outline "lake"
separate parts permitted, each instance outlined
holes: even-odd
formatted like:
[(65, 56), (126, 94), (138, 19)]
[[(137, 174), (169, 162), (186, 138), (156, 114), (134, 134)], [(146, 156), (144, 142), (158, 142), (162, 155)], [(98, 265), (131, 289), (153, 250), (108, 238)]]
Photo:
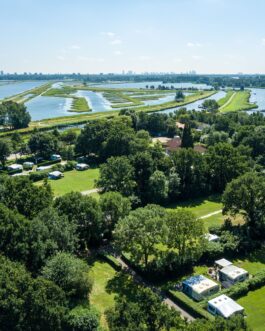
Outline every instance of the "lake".
[(264, 89), (253, 88), (249, 90), (251, 90), (251, 94), (250, 101), (252, 103), (256, 103), (258, 106), (258, 108), (256, 108), (250, 111), (248, 111), (252, 113), (261, 110), (265, 110), (265, 89)]
[(147, 84), (150, 87), (152, 84), (156, 89), (159, 85), (163, 85), (167, 87), (171, 87), (173, 85), (175, 89), (180, 88), (189, 88), (208, 89), (212, 87), (205, 84), (183, 83), (169, 83), (163, 84), (163, 82), (161, 81), (155, 81), (153, 82), (134, 82), (116, 83), (94, 84), (94, 86), (98, 87), (109, 88), (143, 88), (145, 89)]
[(16, 95), (40, 86), (47, 83), (47, 81), (29, 81), (25, 82), (8, 82), (10, 83), (4, 82), (6, 83), (2, 85), (1, 83), (0, 87), (0, 100), (2, 99)]

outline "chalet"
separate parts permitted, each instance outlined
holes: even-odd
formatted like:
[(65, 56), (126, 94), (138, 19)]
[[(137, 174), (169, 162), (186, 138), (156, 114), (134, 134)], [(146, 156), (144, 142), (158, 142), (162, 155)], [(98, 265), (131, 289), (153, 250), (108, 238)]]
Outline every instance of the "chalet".
[(235, 284), (236, 283), (245, 281), (249, 276), (248, 272), (244, 269), (233, 265), (229, 265), (219, 270), (219, 279), (222, 283), (224, 287), (229, 287)]

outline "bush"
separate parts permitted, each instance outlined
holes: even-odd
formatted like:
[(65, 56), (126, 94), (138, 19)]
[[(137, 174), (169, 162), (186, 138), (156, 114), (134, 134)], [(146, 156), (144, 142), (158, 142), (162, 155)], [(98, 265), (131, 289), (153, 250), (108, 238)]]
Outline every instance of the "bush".
[(67, 322), (69, 331), (97, 331), (99, 326), (99, 316), (98, 312), (92, 309), (85, 308), (81, 307), (77, 307), (70, 311), (70, 312), (68, 316), (68, 320)]
[(48, 178), (48, 173), (50, 172), (46, 171), (42, 171), (38, 172), (31, 172), (29, 175), (29, 179), (34, 182), (36, 182), (42, 180), (46, 178)]

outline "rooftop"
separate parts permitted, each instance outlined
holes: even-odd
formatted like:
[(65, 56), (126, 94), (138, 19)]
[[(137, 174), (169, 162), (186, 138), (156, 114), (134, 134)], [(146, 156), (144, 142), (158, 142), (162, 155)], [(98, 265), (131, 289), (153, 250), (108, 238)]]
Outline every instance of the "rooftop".
[(222, 269), (221, 268), (221, 272), (229, 276), (229, 278), (234, 279), (235, 279), (239, 276), (244, 275), (248, 273), (246, 270), (233, 265), (228, 265), (230, 266), (227, 266)]
[(218, 265), (218, 266), (223, 268), (227, 266), (232, 265), (232, 262), (229, 261), (223, 258), (219, 260), (217, 260), (216, 259), (215, 264)]
[(218, 309), (221, 314), (226, 318), (237, 312), (240, 312), (244, 310), (244, 308), (237, 303), (226, 295), (221, 295), (207, 302), (210, 304), (210, 305)]
[(197, 275), (199, 276), (193, 276), (182, 282), (186, 285), (190, 286), (195, 292), (200, 294), (207, 290), (215, 287), (219, 285), (212, 280), (207, 278), (202, 275)]

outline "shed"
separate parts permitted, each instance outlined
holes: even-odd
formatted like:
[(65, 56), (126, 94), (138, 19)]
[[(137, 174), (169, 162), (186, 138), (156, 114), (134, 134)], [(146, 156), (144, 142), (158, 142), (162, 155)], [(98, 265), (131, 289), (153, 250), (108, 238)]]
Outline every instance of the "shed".
[(59, 179), (63, 177), (64, 176), (63, 173), (62, 173), (59, 171), (52, 171), (54, 172), (51, 172), (48, 174), (48, 178), (51, 179)]
[(89, 168), (89, 165), (85, 163), (79, 163), (77, 164), (76, 165), (76, 170), (85, 170)]
[(61, 160), (61, 156), (58, 154), (55, 154), (51, 155), (50, 159), (53, 161), (57, 161)]
[(208, 302), (207, 310), (212, 314), (221, 316), (225, 318), (229, 318), (231, 316), (235, 314), (241, 313), (242, 314), (244, 310), (245, 309), (232, 299), (225, 295), (221, 295), (209, 301)]
[(23, 164), (23, 168), (28, 169), (32, 169), (34, 165), (34, 163), (32, 162), (24, 162)]
[(13, 164), (7, 167), (8, 171), (19, 171), (23, 170), (23, 166), (20, 164)]
[(229, 265), (219, 270), (219, 280), (222, 282), (226, 282), (228, 286), (230, 286), (238, 282), (242, 282), (248, 278), (249, 276), (248, 272), (244, 269), (233, 265)]
[(217, 260), (215, 261), (215, 265), (220, 268), (223, 268), (227, 266), (232, 265), (232, 262), (229, 261), (223, 258), (219, 260)]
[(197, 275), (199, 276), (193, 276), (188, 279), (184, 280), (182, 283), (183, 292), (185, 293), (194, 299), (194, 300), (199, 301), (203, 299), (208, 296), (218, 292), (219, 290), (219, 285), (212, 280), (207, 278), (202, 275)]
[(215, 242), (219, 241), (220, 237), (217, 235), (209, 233), (207, 233), (206, 235), (205, 233), (205, 238), (210, 242)]

